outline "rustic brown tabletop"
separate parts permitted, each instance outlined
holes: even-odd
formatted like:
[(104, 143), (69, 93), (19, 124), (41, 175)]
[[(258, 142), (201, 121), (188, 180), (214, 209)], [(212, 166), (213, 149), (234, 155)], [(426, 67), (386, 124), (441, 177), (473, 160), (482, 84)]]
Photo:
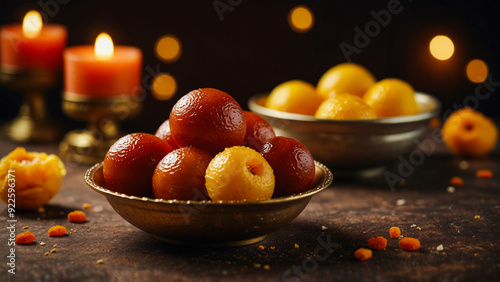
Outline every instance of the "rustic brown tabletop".
[[(35, 244), (15, 245), (15, 274), (9, 273), (10, 254), (7, 209), (4, 203), (0, 203), (0, 217), (1, 281), (59, 281), (63, 280), (92, 281), (238, 281), (281, 281), (386, 281), (390, 280), (421, 281), (494, 281), (500, 276), (500, 157), (499, 149), (486, 158), (463, 161), (452, 156), (442, 144), (436, 144), (436, 150), (419, 161), (414, 155), (401, 156), (406, 168), (399, 162), (388, 168), (388, 176), (405, 178), (404, 182), (391, 186), (384, 175), (366, 180), (344, 180), (335, 178), (331, 186), (314, 197), (300, 216), (259, 243), (249, 246), (226, 248), (194, 248), (169, 245), (134, 227), (120, 217), (101, 195), (91, 190), (84, 182), (84, 173), (90, 166), (77, 165), (66, 162), (67, 174), (58, 195), (47, 204), (44, 212), (31, 212), (16, 210), (16, 234), (24, 231), (24, 226), (36, 235)], [(354, 250), (367, 246), (367, 239), (383, 235), (389, 241), (385, 250), (374, 251), (371, 259), (362, 262), (354, 258)], [(399, 226), (404, 236), (419, 238), (422, 247), (416, 251), (403, 251), (398, 244), (398, 239), (389, 239), (390, 226)], [(89, 203), (92, 209), (86, 210), (87, 222), (79, 224), (67, 222), (67, 213), (81, 208), (84, 203)], [(65, 225), (70, 234), (60, 238), (48, 237), (47, 231), (52, 225)], [(57, 144), (23, 145), (30, 151), (57, 153)], [(4, 156), (19, 145), (0, 139), (0, 155)], [(475, 177), (476, 170), (485, 168), (494, 171), (493, 179), (479, 179)], [(449, 178), (459, 176), (464, 179), (465, 185), (454, 189), (448, 188)]]

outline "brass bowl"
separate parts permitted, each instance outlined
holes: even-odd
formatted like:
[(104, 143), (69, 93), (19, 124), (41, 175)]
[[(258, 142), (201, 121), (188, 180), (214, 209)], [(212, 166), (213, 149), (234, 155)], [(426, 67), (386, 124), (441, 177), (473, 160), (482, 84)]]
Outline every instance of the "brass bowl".
[(274, 128), (276, 135), (291, 137), (300, 141), (310, 150), (314, 158), (332, 169), (335, 177), (368, 177), (377, 175), (383, 172), (386, 166), (401, 156), (406, 157), (419, 144), (429, 126), (430, 120), (438, 115), (440, 111), (440, 103), (434, 96), (417, 92), (416, 99), (420, 109), (420, 113), (415, 115), (381, 118), (370, 120), (335, 120), (319, 119), (312, 116), (290, 113), (269, 109), (264, 106), (267, 98), (267, 94), (258, 95), (251, 98), (248, 103), (249, 109), (265, 118)]
[(167, 200), (135, 197), (107, 190), (103, 175), (103, 162), (96, 164), (85, 173), (85, 181), (93, 190), (104, 195), (110, 204), (121, 217), (136, 227), (153, 235), (158, 239), (170, 243), (191, 246), (208, 246), (212, 247), (225, 246), (241, 246), (255, 243), (264, 239), (266, 235), (284, 226), (297, 217), (308, 204), (312, 196), (329, 186), (332, 181), (332, 173), (328, 168), (319, 162), (315, 162), (316, 172), (314, 186), (306, 192), (289, 196), (260, 201), (246, 201), (224, 202)]

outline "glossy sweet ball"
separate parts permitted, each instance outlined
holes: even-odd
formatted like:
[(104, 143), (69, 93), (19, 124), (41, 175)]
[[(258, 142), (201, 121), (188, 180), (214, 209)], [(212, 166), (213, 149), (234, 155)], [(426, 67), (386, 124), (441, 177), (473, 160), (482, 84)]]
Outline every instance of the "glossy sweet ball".
[(304, 192), (310, 189), (314, 181), (315, 175), (315, 167), (314, 160), (310, 152), (305, 145), (295, 139), (281, 136), (277, 136), (267, 141), (260, 152), (269, 163), (273, 169), (275, 177), (275, 187), (273, 197), (280, 197), (294, 194)]
[(209, 163), (212, 159), (212, 155), (206, 151), (192, 147), (184, 147), (175, 150), (169, 153), (160, 161), (155, 170), (153, 175), (152, 182), (153, 191), (156, 198), (171, 200), (175, 199), (180, 200), (208, 200), (208, 197), (205, 186), (205, 172)]
[(180, 148), (179, 147), (173, 138), (171, 133), (169, 121), (168, 119), (164, 121), (157, 130), (155, 134), (155, 136), (156, 136), (165, 141), (174, 149)]
[(152, 178), (154, 170), (161, 159), (167, 154), (173, 150), (169, 144), (157, 137), (153, 135), (145, 133), (132, 133), (121, 138), (110, 147), (105, 157), (103, 168), (103, 174), (108, 189), (117, 192), (140, 197), (153, 197), (152, 184)]
[(246, 134), (242, 146), (246, 146), (251, 148), (259, 152), (262, 148), (263, 144), (268, 140), (275, 137), (275, 133), (272, 127), (264, 118), (257, 114), (248, 111), (244, 111), (244, 113), (247, 125), (246, 128)]
[(171, 110), (169, 121), (173, 138), (180, 147), (186, 147), (188, 146), (200, 148), (206, 150), (214, 155), (228, 147), (239, 145), (242, 143), (246, 133), (246, 122), (241, 107), (231, 96), (224, 92), (213, 88), (203, 88), (192, 91), (180, 98)]

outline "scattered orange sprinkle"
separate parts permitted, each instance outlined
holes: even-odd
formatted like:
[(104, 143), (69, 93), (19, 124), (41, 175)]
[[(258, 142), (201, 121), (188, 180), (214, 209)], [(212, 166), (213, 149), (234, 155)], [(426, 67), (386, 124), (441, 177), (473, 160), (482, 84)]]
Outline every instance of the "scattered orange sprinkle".
[(253, 266), (256, 268), (260, 268), (261, 266), (262, 265), (258, 263), (254, 263)]
[(35, 236), (32, 232), (28, 231), (27, 231), (17, 235), (15, 238), (15, 243), (20, 244), (27, 244), (31, 243), (35, 240)]
[(86, 216), (84, 212), (82, 211), (77, 210), (70, 212), (68, 215), (68, 219), (70, 222), (77, 223), (82, 223), (86, 221)]
[(268, 270), (270, 269), (270, 266), (269, 265), (265, 265), (264, 264), (263, 269)]
[(54, 249), (51, 250), (50, 253), (55, 253), (56, 251), (55, 247)]
[(391, 238), (396, 239), (400, 237), (401, 233), (401, 231), (399, 227), (391, 227), (389, 231), (390, 237)]
[(418, 239), (409, 237), (404, 237), (404, 238), (400, 240), (399, 244), (402, 249), (404, 250), (411, 251), (416, 250), (420, 248), (420, 242)]
[(82, 207), (84, 208), (82, 209), (90, 210), (91, 209), (91, 205), (88, 203), (84, 203)]
[(455, 176), (450, 179), (449, 183), (451, 186), (460, 187), (464, 185), (464, 181), (461, 177)]
[(26, 226), (21, 227), (24, 229), (28, 229), (30, 227)]
[(371, 249), (375, 249), (379, 250), (384, 249), (387, 245), (387, 241), (384, 237), (380, 236), (379, 236), (375, 238), (370, 238), (368, 241), (368, 247)]
[(275, 246), (271, 246), (270, 249), (273, 250), (275, 249)]
[(429, 124), (429, 125), (431, 129), (435, 129), (441, 126), (441, 121), (439, 117), (435, 117), (433, 118), (432, 118)]
[(479, 215), (475, 215), (474, 219), (480, 219), (482, 217)]
[(49, 255), (49, 252), (45, 252), (44, 255), (47, 256)]
[(299, 248), (299, 245), (296, 243), (294, 243), (294, 246), (295, 248)]
[(48, 231), (48, 235), (51, 237), (58, 237), (62, 236), (66, 234), (67, 230), (64, 226), (58, 225), (51, 227)]
[(369, 259), (372, 257), (372, 250), (364, 248), (358, 248), (360, 249), (356, 250), (354, 254), (356, 258), (362, 261)]
[(491, 170), (487, 169), (480, 169), (476, 171), (476, 177), (479, 178), (492, 178), (493, 176), (493, 172)]
[(258, 247), (260, 250), (264, 250), (266, 248), (262, 245), (258, 245), (260, 246)]

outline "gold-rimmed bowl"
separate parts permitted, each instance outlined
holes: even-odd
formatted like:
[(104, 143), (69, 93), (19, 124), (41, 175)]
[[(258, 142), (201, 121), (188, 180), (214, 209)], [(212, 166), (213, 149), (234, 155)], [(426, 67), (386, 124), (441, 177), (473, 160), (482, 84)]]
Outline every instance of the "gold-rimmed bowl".
[(430, 120), (439, 114), (441, 105), (436, 98), (428, 94), (417, 92), (416, 97), (420, 112), (414, 115), (383, 118), (368, 120), (335, 120), (319, 119), (312, 116), (283, 112), (264, 107), (268, 94), (254, 95), (248, 102), (249, 109), (265, 118), (275, 130), (276, 135), (291, 137), (300, 141), (310, 150), (314, 158), (332, 169), (334, 177), (368, 177), (377, 175), (383, 172), (388, 164), (394, 161), (400, 156), (405, 157), (414, 150), (425, 134), (429, 127)]
[(309, 191), (284, 197), (260, 201), (242, 201), (228, 202), (165, 200), (131, 196), (108, 190), (103, 175), (103, 162), (95, 165), (86, 172), (85, 179), (88, 186), (105, 197), (116, 212), (127, 221), (138, 228), (151, 234), (156, 238), (173, 244), (193, 246), (241, 246), (255, 243), (264, 239), (266, 235), (286, 225), (299, 215), (308, 204), (313, 195), (328, 187), (332, 181), (332, 172), (324, 165), (315, 161), (316, 171), (314, 185)]

